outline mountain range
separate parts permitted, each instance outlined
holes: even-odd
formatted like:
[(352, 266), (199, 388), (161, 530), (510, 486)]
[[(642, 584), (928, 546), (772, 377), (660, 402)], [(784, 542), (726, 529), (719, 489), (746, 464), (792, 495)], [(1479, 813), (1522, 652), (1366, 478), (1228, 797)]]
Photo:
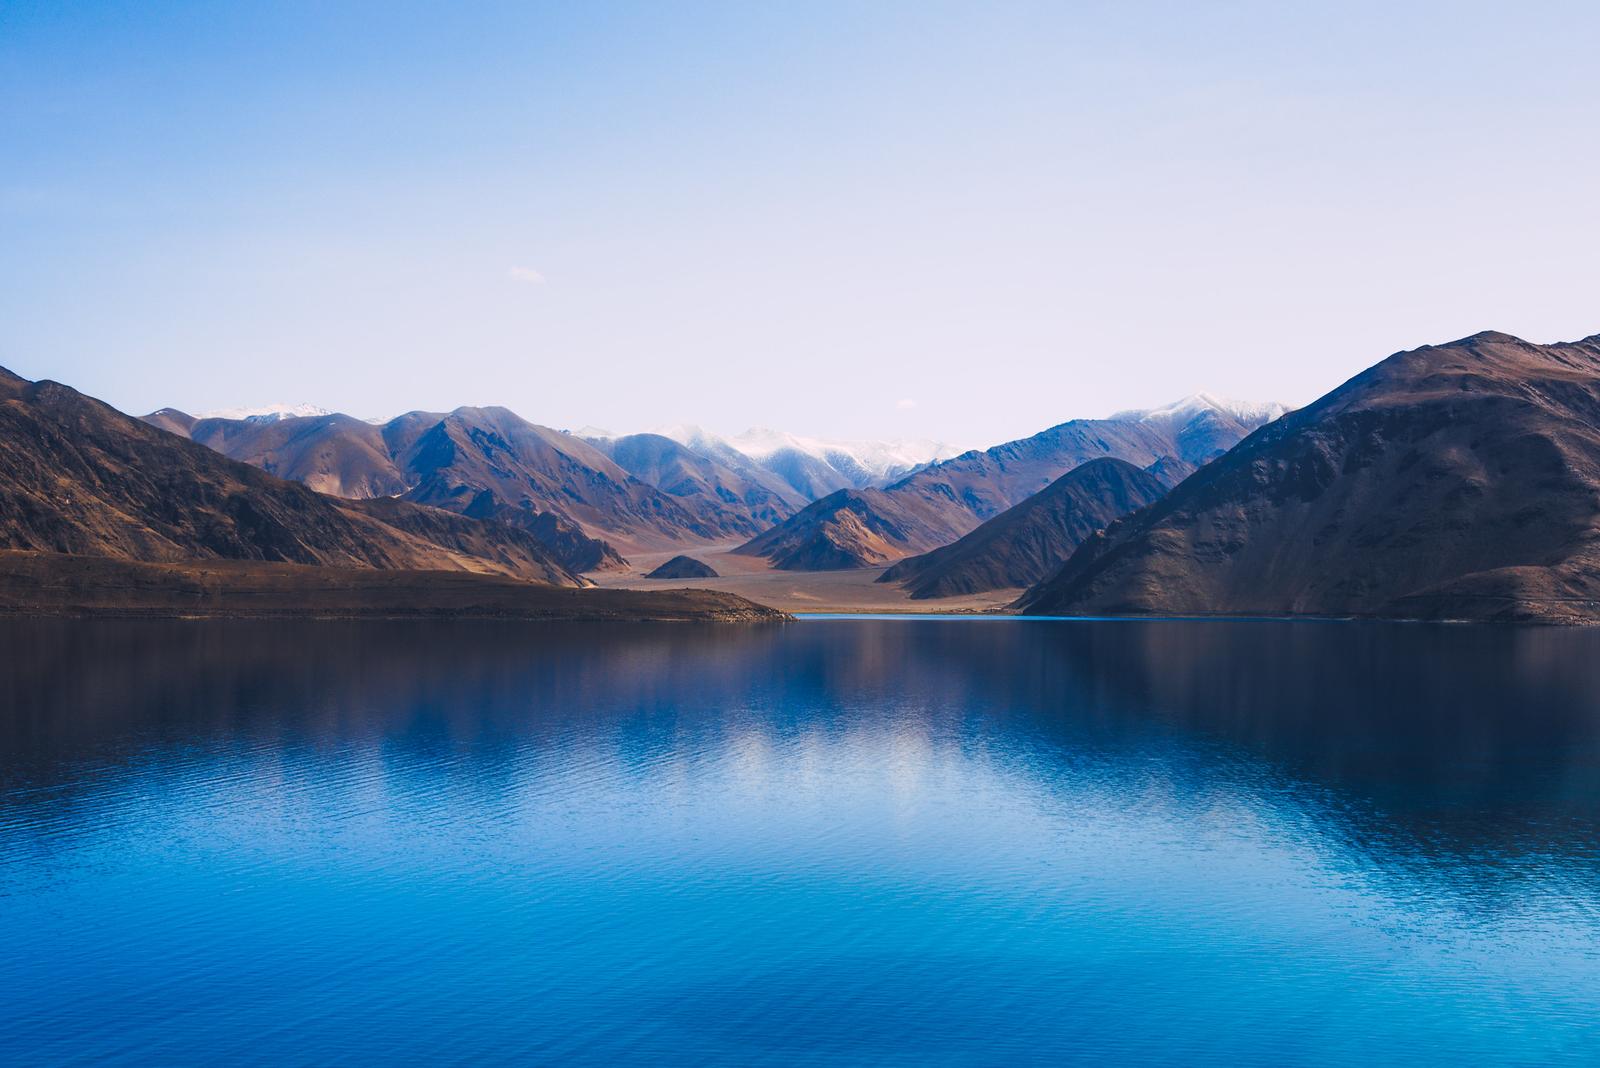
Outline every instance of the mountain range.
[(1148, 470), (1169, 485), (1220, 455), (1254, 429), (1284, 413), (1280, 405), (1236, 405), (1204, 394), (1163, 408), (1125, 412), (1106, 419), (1075, 419), (1025, 438), (928, 465), (882, 488), (841, 490), (813, 502), (792, 517), (741, 546), (737, 553), (765, 557), (774, 567), (787, 570), (819, 570), (877, 566), (949, 544), (995, 516), (1043, 490), (1071, 470), (1093, 459), (1111, 457)]
[(210, 410), (197, 413), (196, 418), (205, 419), (212, 418), (232, 420), (249, 420), (263, 422), (269, 422), (291, 418), (300, 418), (330, 415), (334, 413), (328, 409), (310, 403), (302, 403), (293, 405), (279, 404), (251, 407), (239, 407)]
[(589, 439), (591, 444), (631, 475), (673, 497), (686, 506), (726, 514), (729, 528), (736, 527), (738, 533), (762, 530), (790, 516), (808, 500), (780, 476), (735, 452), (711, 449), (697, 450), (663, 434), (642, 433), (611, 438)]
[(195, 417), (169, 407), (143, 417), (149, 423), (325, 493), (356, 499), (394, 496), (480, 518), (494, 518), (530, 529), (573, 572), (621, 567), (623, 552), (751, 538), (794, 514), (812, 499), (807, 488), (864, 485), (915, 470), (943, 448), (933, 443), (835, 443), (757, 430), (739, 438), (744, 447), (691, 428), (618, 436), (591, 431), (579, 436), (532, 423), (503, 408), (460, 408), (448, 413), (411, 412), (380, 424), (304, 406), (236, 410), (229, 416)]
[[(958, 454), (960, 450), (941, 442), (920, 440), (849, 441), (814, 438), (763, 428), (753, 428), (733, 437), (718, 436), (693, 425), (674, 425), (653, 432), (658, 436), (669, 438), (696, 453), (745, 474), (763, 473), (786, 487), (795, 509), (836, 490), (884, 485), (932, 463)], [(619, 436), (590, 428), (578, 433), (591, 441), (622, 440)]]
[(6, 444), (0, 467), (0, 549), (44, 551), (154, 562), (220, 559), (271, 561), (351, 568), (464, 570), (495, 573), (548, 584), (576, 586), (582, 582), (555, 560), (544, 544), (521, 529), (475, 522), (445, 511), (392, 500), (349, 501), (331, 498), (145, 424), (57, 382), (30, 382), (0, 369), (0, 440)]
[(566, 433), (526, 422), (504, 408), (459, 408), (449, 413), (411, 412), (378, 425), (341, 414), (275, 419), (194, 419), (169, 408), (145, 416), (145, 420), (237, 459), (328, 493), (356, 499), (393, 496), (479, 518), (492, 518), (530, 529), (573, 571), (590, 571), (622, 564), (614, 542), (633, 547), (742, 536), (760, 528), (757, 521), (701, 499), (673, 497), (634, 477), (587, 442)]
[[(327, 611), (388, 614), (418, 590), (434, 589), (436, 611), (541, 619), (575, 610), (528, 589), (581, 588), (580, 573), (623, 566), (619, 548), (669, 555), (691, 548), (765, 558), (731, 567), (739, 575), (884, 567), (880, 580), (919, 600), (1028, 587), (1014, 607), (1035, 614), (1307, 615), (1600, 622), (1600, 337), (1547, 346), (1488, 331), (1459, 341), (1397, 353), (1302, 409), (1230, 403), (1202, 394), (1168, 406), (1066, 422), (1021, 440), (943, 458), (932, 444), (836, 447), (787, 434), (725, 440), (693, 431), (584, 437), (533, 424), (500, 407), (412, 413), (378, 424), (331, 412), (249, 411), (236, 418), (198, 418), (167, 408), (138, 421), (58, 383), (0, 377), (0, 612), (53, 596), (99, 611), (122, 596), (160, 603), (162, 587), (200, 609), (287, 611), (296, 589)], [(610, 613), (657, 611), (657, 618), (755, 618), (747, 601), (613, 601)], [(658, 578), (723, 581), (703, 560), (680, 555), (656, 570)]]
[(240, 410), (240, 418), (199, 418), (168, 408), (146, 416), (145, 421), (322, 492), (354, 499), (392, 497), (519, 525), (536, 535), (566, 569), (576, 573), (621, 567), (623, 553), (744, 539), (743, 554), (766, 556), (779, 569), (816, 570), (875, 566), (947, 544), (1039, 490), (1085, 460), (1110, 455), (1150, 468), (1155, 477), (1170, 484), (1283, 410), (1279, 405), (1236, 404), (1201, 394), (1165, 407), (1125, 412), (1104, 420), (1076, 420), (992, 449), (959, 453), (934, 441), (841, 442), (758, 429), (726, 439), (689, 426), (619, 436), (590, 428), (575, 435), (530, 423), (504, 408), (461, 408), (449, 413), (412, 412), (380, 424), (300, 406)]
[[(0, 613), (243, 615), (428, 616), (546, 619), (610, 618), (771, 620), (778, 614), (729, 594), (666, 591), (655, 594), (595, 590), (555, 559), (544, 540), (519, 527), (391, 498), (351, 500), (324, 495), (118, 411), (57, 382), (31, 382), (0, 368)], [(167, 413), (181, 428), (188, 417)]]
[(1397, 353), (1308, 406), (1264, 427), (1154, 503), (1085, 542), (1058, 572), (1022, 596), (1020, 609), (1045, 614), (1267, 614), (1560, 621), (1600, 620), (1600, 335), (1569, 344), (1541, 345), (1487, 331), (1453, 343)]
[(1066, 561), (1078, 545), (1118, 519), (1158, 500), (1171, 486), (1159, 474), (1107, 456), (1077, 466), (1040, 491), (984, 523), (956, 541), (931, 552), (901, 560), (884, 571), (877, 581), (899, 583), (917, 600), (1034, 586)]

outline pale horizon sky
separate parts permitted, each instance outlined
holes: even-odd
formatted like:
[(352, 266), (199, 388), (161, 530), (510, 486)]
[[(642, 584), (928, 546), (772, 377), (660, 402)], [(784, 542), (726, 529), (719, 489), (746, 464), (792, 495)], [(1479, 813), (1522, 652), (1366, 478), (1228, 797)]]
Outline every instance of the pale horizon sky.
[(56, 378), (130, 412), (308, 402), (362, 416), (500, 403), (544, 425), (627, 430), (689, 422), (726, 434), (761, 425), (827, 438), (933, 438), (974, 446), (1015, 438), (1070, 418), (1158, 405), (1197, 391), (1301, 405), (1394, 351), (1494, 328), (1546, 343), (1599, 333), (1600, 93), (1591, 76), (1600, 12), (1582, 3), (1124, 4), (348, 4), (151, 4), (0, 5), (0, 364), (30, 378)]

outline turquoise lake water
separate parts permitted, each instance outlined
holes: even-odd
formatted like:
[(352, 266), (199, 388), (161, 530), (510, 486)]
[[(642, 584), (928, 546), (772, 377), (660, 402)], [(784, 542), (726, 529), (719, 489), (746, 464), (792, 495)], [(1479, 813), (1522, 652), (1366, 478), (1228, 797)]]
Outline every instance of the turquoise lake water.
[(4, 623), (0, 641), (0, 1064), (474, 1064), (1600, 1064), (1600, 631), (1324, 623), (814, 620), (779, 626)]

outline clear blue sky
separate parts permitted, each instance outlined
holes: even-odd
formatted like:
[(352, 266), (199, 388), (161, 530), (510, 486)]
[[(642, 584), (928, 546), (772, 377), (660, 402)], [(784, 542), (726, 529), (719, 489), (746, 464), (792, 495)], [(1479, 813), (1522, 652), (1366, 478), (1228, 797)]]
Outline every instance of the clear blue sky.
[(0, 362), (29, 377), (56, 377), (132, 411), (304, 400), (365, 415), (501, 402), (540, 422), (631, 429), (670, 421), (865, 436), (927, 435), (976, 444), (1022, 435), (1065, 418), (1160, 402), (1197, 389), (1302, 403), (1393, 350), (1495, 327), (1546, 342), (1600, 332), (1600, 79), (1600, 18), (1593, 4), (888, 4), (35, 4), (0, 1)]

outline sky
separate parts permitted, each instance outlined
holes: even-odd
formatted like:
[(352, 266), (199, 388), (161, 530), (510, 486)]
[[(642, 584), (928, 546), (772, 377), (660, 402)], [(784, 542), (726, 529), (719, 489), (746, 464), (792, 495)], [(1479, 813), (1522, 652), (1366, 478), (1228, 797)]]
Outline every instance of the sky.
[(500, 403), (544, 425), (632, 430), (689, 422), (728, 434), (755, 425), (844, 438), (929, 437), (973, 447), (1022, 436), (1066, 419), (1159, 404), (1196, 391), (1303, 404), (1392, 352), (1494, 328), (1544, 343), (1600, 333), (1600, 83), (1593, 75), (1600, 9), (1589, 3), (822, 3), (300, 4), (0, 3), (0, 366), (70, 384), (130, 412), (308, 402), (366, 417)]

